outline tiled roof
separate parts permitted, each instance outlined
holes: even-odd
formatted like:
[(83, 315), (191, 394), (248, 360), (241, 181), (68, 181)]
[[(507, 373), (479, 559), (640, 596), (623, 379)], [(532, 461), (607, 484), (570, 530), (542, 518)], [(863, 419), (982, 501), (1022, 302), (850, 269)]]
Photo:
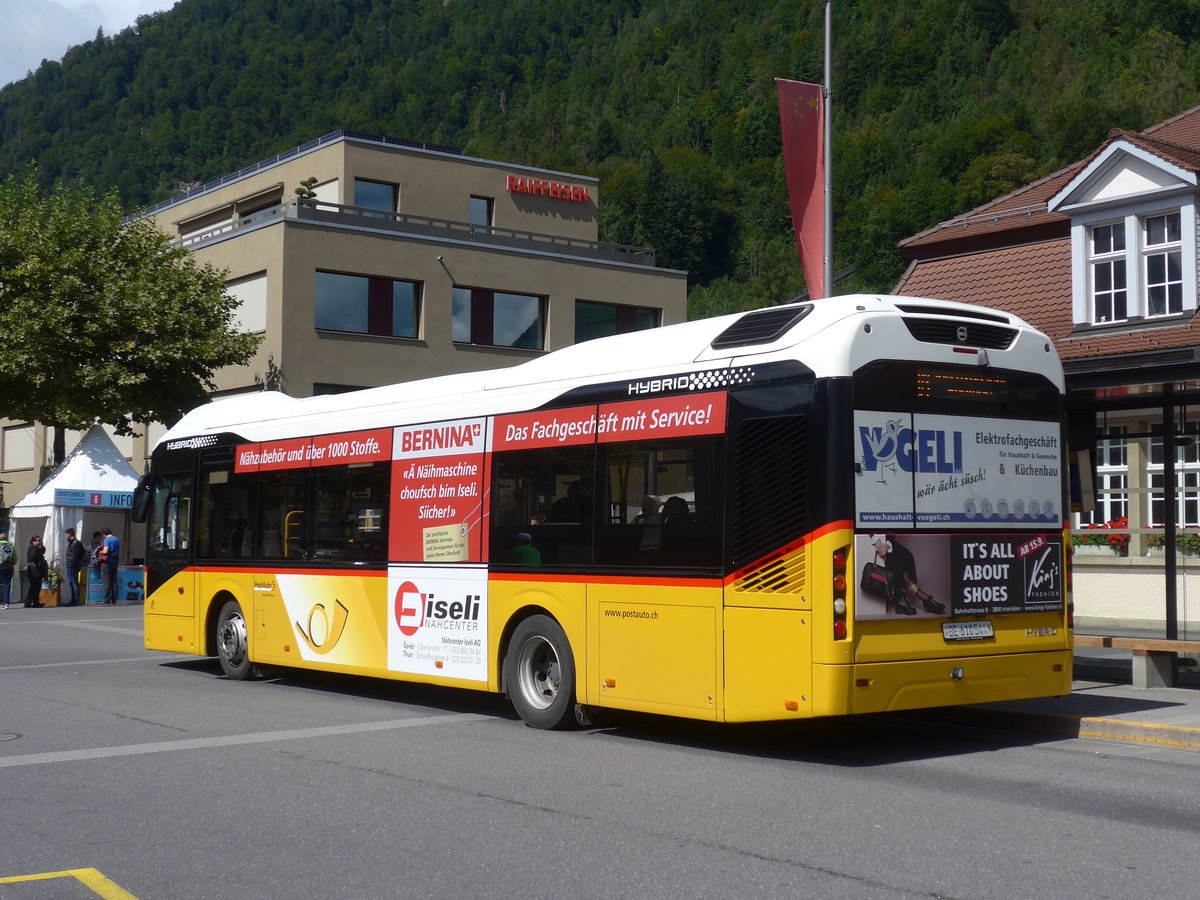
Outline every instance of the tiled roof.
[(1052, 337), (1063, 360), (1079, 360), (1166, 351), (1200, 345), (1200, 315), (1167, 326), (1135, 325), (1128, 329), (1112, 328), (1073, 334), (1071, 248), (1068, 217), (1047, 211), (1046, 203), (1114, 141), (1122, 140), (1184, 169), (1200, 174), (1200, 106), (1138, 134), (1113, 129), (1105, 143), (1086, 159), (900, 243), (914, 260), (898, 285), (895, 293), (959, 301), (1008, 311), (1025, 319)]
[(942, 223), (900, 242), (900, 246), (911, 253), (920, 248), (982, 234), (992, 234), (1025, 229), (1035, 225), (1060, 224), (1068, 221), (1063, 215), (1047, 211), (1045, 203), (1083, 168), (1083, 163), (1077, 163), (960, 216)]
[(915, 262), (896, 289), (899, 294), (957, 301), (1002, 310), (1018, 316), (1036, 326), (1057, 342), (1067, 337), (1071, 330), (1071, 263), (1069, 238), (1035, 244), (1007, 247), (970, 255)]
[(1200, 147), (1200, 106), (1197, 106), (1159, 124), (1146, 129), (1143, 133), (1160, 140), (1167, 141), (1186, 146)]
[(1061, 359), (1081, 359), (1165, 350), (1200, 345), (1200, 315), (1180, 325), (1073, 334), (1070, 239), (1060, 239), (1034, 244), (1006, 247), (974, 254), (915, 262), (894, 291), (898, 294), (956, 301), (1005, 311), (1018, 316), (1046, 333), (1054, 342)]

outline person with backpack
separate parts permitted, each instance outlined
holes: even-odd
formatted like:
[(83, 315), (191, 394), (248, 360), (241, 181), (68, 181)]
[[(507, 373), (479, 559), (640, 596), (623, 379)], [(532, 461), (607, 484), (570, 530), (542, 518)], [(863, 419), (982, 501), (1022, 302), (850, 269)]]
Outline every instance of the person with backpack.
[(100, 572), (102, 577), (103, 587), (103, 605), (116, 605), (117, 601), (118, 570), (120, 546), (119, 540), (109, 529), (105, 527), (99, 551), (100, 563)]
[(64, 553), (69, 599), (63, 606), (79, 606), (80, 591), (79, 574), (89, 563), (88, 554), (82, 542), (77, 539), (75, 529), (67, 528), (64, 533), (67, 541)]
[(0, 610), (9, 609), (11, 588), (16, 566), (16, 557), (15, 548), (9, 540), (7, 530), (0, 530)]
[(40, 601), (40, 593), (42, 585), (48, 574), (48, 566), (45, 556), (45, 548), (39, 534), (31, 537), (27, 552), (25, 567), (28, 580), (28, 591), (23, 605), (27, 608), (40, 608), (44, 606)]

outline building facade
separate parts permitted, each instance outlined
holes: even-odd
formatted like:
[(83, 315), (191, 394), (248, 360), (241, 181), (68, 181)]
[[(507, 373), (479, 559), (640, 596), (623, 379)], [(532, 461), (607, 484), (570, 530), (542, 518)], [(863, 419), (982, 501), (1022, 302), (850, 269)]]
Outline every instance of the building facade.
[[(598, 241), (599, 186), (593, 178), (468, 157), (448, 148), (344, 131), (330, 134), (175, 197), (143, 212), (202, 261), (227, 272), (228, 289), (238, 300), (238, 328), (264, 336), (256, 356), (248, 366), (223, 369), (214, 377), (218, 395), (266, 389), (306, 396), (510, 365), (591, 338), (686, 320), (687, 273), (657, 266), (653, 250)], [(33, 488), (48, 457), (49, 435), (37, 424), (6, 422), (0, 444), (0, 467), (9, 505)], [(147, 436), (119, 443), (138, 470), (162, 428), (151, 427)]]
[(1071, 444), (1080, 451), (1084, 507), (1075, 517), (1075, 602), (1080, 621), (1159, 622), (1171, 638), (1200, 627), (1200, 321), (1197, 317), (1200, 225), (1196, 209), (1200, 171), (1200, 106), (1142, 132), (1113, 131), (1089, 157), (1043, 179), (901, 242), (912, 261), (896, 291), (1006, 309), (1039, 327), (1053, 339), (1066, 371)]

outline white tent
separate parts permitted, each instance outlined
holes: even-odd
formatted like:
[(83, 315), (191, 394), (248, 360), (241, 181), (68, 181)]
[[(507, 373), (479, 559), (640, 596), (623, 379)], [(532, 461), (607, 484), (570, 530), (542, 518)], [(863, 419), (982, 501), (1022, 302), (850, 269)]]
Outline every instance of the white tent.
[(47, 553), (47, 561), (62, 567), (63, 531), (71, 526), (85, 545), (89, 544), (93, 532), (108, 527), (122, 542), (122, 562), (127, 562), (135, 549), (130, 544), (129, 511), (139, 476), (100, 425), (93, 425), (61, 464), (33, 491), (13, 506), (10, 512), (11, 540), (22, 564), (30, 536), (42, 534)]

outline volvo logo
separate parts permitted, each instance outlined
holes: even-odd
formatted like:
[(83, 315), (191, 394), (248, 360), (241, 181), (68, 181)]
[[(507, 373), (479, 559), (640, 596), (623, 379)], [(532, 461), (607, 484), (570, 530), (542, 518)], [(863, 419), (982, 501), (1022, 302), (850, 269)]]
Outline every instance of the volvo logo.
[(966, 326), (959, 326), (956, 330), (956, 338), (961, 343), (965, 343), (968, 339), (968, 330)]

